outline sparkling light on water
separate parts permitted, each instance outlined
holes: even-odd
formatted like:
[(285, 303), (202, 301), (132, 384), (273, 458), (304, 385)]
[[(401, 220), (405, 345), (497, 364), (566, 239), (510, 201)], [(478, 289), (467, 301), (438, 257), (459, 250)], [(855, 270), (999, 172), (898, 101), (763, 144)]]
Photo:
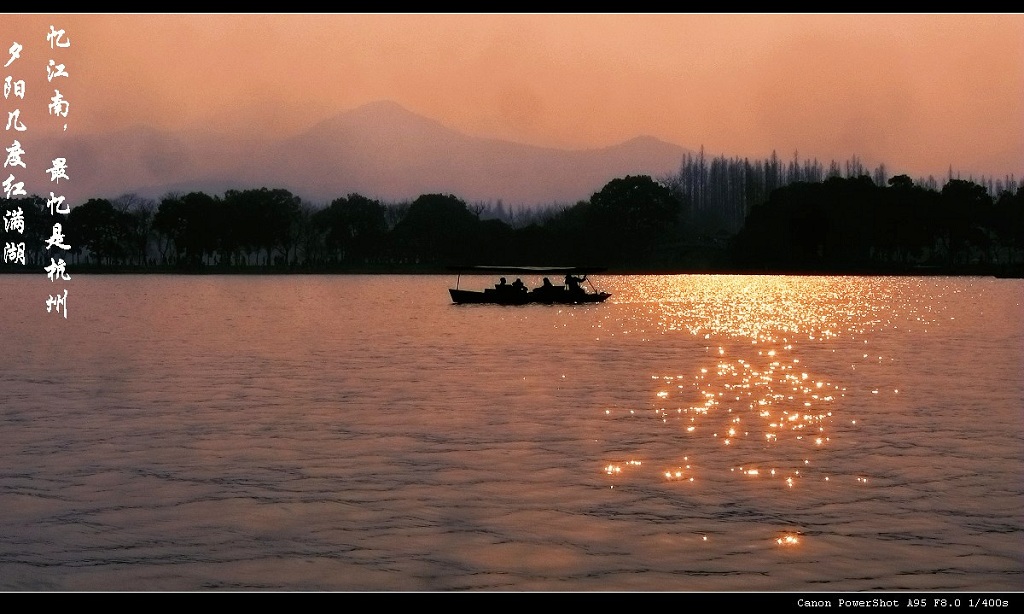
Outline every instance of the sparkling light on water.
[[(652, 410), (662, 427), (669, 426), (672, 443), (665, 446), (687, 461), (674, 463), (672, 457), (644, 459), (648, 466), (659, 467), (663, 484), (715, 483), (738, 478), (754, 483), (776, 484), (779, 495), (824, 488), (832, 482), (830, 446), (859, 426), (856, 416), (849, 416), (846, 401), (848, 377), (816, 369), (815, 356), (869, 345), (870, 336), (894, 326), (902, 308), (911, 313), (918, 307), (912, 303), (894, 305), (895, 296), (868, 278), (822, 277), (713, 277), (681, 276), (654, 280), (637, 278), (633, 292), (616, 298), (636, 312), (635, 321), (655, 320), (659, 328), (630, 331), (648, 337), (656, 335), (687, 335), (705, 347), (704, 364), (665, 362), (661, 372), (651, 373), (651, 402), (645, 407), (629, 407), (630, 415)], [(852, 370), (862, 361), (884, 366), (888, 358), (882, 353), (860, 352)], [(788, 533), (776, 539), (779, 546), (792, 547), (802, 543), (800, 533)], [(870, 475), (850, 475), (849, 481), (867, 487)], [(914, 319), (927, 325), (932, 317), (923, 313)], [(870, 395), (882, 395), (882, 387), (871, 387)], [(643, 473), (634, 473), (632, 479), (641, 481)]]

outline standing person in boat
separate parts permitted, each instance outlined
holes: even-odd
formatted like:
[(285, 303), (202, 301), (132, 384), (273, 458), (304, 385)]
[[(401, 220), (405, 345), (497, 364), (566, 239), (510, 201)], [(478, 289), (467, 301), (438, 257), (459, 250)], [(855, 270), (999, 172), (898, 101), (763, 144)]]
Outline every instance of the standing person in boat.
[(585, 290), (581, 287), (581, 283), (586, 280), (586, 275), (579, 277), (574, 276), (568, 273), (565, 277), (565, 283), (570, 293), (577, 294), (584, 294)]

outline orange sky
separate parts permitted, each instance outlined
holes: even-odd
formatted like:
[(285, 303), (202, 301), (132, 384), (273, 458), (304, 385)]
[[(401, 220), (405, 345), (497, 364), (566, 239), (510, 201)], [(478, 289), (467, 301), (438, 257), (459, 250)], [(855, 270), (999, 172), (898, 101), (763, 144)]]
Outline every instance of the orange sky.
[(171, 130), (203, 128), (225, 132), (298, 132), (325, 118), (374, 100), (389, 99), (467, 134), (562, 148), (585, 148), (611, 145), (642, 134), (715, 155), (766, 157), (775, 149), (779, 156), (843, 161), (857, 154), (869, 167), (883, 161), (891, 172), (944, 177), (950, 165), (965, 174), (1024, 175), (1024, 14), (869, 15), (702, 14), (362, 15), (92, 15), (0, 14), (1, 65), (13, 40), (27, 49), (3, 76), (32, 68), (44, 75), (29, 86), (46, 90), (45, 65), (51, 51), (44, 37), (51, 23), (65, 30), (73, 46), (59, 51), (69, 73), (62, 90), (71, 104), (68, 129), (88, 133), (140, 123)]

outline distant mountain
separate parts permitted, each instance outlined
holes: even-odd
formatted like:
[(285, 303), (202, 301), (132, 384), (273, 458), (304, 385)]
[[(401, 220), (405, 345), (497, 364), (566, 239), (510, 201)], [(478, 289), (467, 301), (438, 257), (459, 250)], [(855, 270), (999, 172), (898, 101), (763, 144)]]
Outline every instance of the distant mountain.
[[(235, 141), (209, 134), (160, 132), (141, 126), (115, 133), (61, 140), (59, 148), (80, 171), (65, 193), (73, 203), (92, 197), (112, 198), (128, 192), (155, 198), (169, 192), (203, 191), (219, 195), (228, 189), (285, 188), (310, 201), (325, 203), (353, 192), (394, 203), (428, 193), (451, 193), (469, 202), (502, 200), (508, 204), (571, 204), (588, 197), (612, 179), (631, 174), (663, 175), (677, 171), (687, 150), (645, 135), (608, 148), (575, 151), (545, 148), (465, 135), (407, 110), (394, 102), (382, 101), (365, 105), (322, 121), (305, 132), (287, 139)], [(54, 149), (53, 143), (42, 143), (42, 149)]]

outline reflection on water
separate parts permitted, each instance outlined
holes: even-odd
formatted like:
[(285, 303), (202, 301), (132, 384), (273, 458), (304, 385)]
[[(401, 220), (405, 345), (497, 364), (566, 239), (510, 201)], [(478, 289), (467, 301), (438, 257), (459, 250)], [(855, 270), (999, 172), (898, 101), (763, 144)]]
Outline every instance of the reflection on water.
[[(932, 280), (897, 278), (726, 276), (633, 277), (617, 294), (619, 304), (628, 306), (623, 334), (639, 334), (647, 338), (684, 332), (706, 341), (707, 359), (684, 370), (668, 364), (652, 375), (651, 400), (642, 408), (672, 432), (676, 443), (660, 458), (610, 459), (604, 470), (612, 484), (621, 486), (644, 469), (662, 474), (664, 481), (683, 483), (760, 480), (781, 490), (831, 489), (837, 481), (853, 488), (874, 485), (871, 469), (836, 462), (828, 449), (839, 438), (857, 436), (858, 415), (866, 406), (898, 408), (899, 374), (883, 375), (895, 359), (886, 353), (884, 339), (902, 329), (904, 333), (925, 332), (939, 324), (949, 303), (934, 299), (938, 296), (968, 293), (961, 283), (947, 281), (936, 288)], [(871, 398), (860, 398), (855, 408), (845, 401), (847, 387), (837, 381), (837, 358), (845, 365), (848, 360), (851, 374), (839, 381), (863, 381), (852, 374), (860, 367), (895, 383), (889, 386), (870, 384)], [(802, 531), (774, 538), (777, 546), (790, 547), (803, 543)], [(608, 419), (636, 415), (637, 408), (605, 410)], [(1001, 318), (1011, 318), (1020, 305), (1015, 303)], [(905, 417), (894, 414), (894, 431)], [(1019, 325), (1007, 330), (1019, 338)], [(1020, 455), (1020, 447), (1006, 452)]]
[(0, 509), (0, 589), (583, 590), (1016, 590), (1021, 584), (1022, 432), (1020, 281), (995, 279), (730, 276), (635, 276), (598, 279), (614, 296), (604, 305), (509, 307), (449, 304), (445, 277), (87, 277), (76, 284), (72, 316), (57, 324), (29, 299), (47, 288), (33, 276), (0, 276), (0, 303), (7, 351), (0, 353)]
[[(681, 461), (673, 465), (672, 459), (660, 459), (665, 480), (692, 482), (712, 471), (725, 471), (739, 478), (769, 479), (789, 489), (800, 483), (831, 480), (822, 450), (831, 443), (834, 402), (845, 395), (841, 385), (811, 374), (814, 365), (802, 364), (793, 345), (815, 342), (826, 346), (843, 336), (858, 338), (892, 324), (873, 312), (881, 305), (891, 305), (891, 296), (879, 296), (877, 285), (863, 278), (812, 278), (747, 276), (725, 277), (639, 277), (625, 300), (636, 303), (638, 320), (654, 312), (661, 332), (685, 331), (706, 341), (713, 359), (691, 373), (651, 375), (657, 387), (651, 409), (663, 421), (688, 434), (680, 446)], [(719, 446), (731, 446), (729, 455), (718, 453)], [(866, 483), (866, 477), (856, 477), (857, 482)]]

